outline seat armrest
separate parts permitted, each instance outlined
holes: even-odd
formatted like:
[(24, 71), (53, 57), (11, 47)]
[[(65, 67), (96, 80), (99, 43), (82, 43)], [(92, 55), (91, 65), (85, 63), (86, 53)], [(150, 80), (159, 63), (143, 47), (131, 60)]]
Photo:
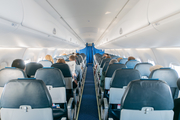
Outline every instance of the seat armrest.
[(74, 112), (73, 105), (74, 98), (70, 98), (68, 104), (67, 103), (68, 115), (68, 120), (73, 120), (74, 116)]
[(70, 109), (72, 108), (72, 106), (74, 99), (72, 96), (69, 100), (68, 105), (67, 103), (67, 108)]
[(103, 98), (104, 102), (104, 109), (108, 109), (109, 105), (107, 99), (108, 98)]

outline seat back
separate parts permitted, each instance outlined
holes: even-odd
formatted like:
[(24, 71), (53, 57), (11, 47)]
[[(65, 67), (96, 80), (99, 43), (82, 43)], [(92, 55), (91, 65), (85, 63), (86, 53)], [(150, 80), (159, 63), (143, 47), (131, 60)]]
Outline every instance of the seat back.
[(140, 62), (136, 60), (129, 60), (131, 61), (127, 61), (126, 64), (127, 68), (133, 68), (133, 70), (136, 65), (137, 64)]
[(177, 85), (178, 76), (177, 72), (173, 69), (169, 68), (159, 68), (161, 69), (157, 69), (153, 71), (152, 71), (149, 77), (150, 78), (157, 78), (166, 82), (168, 82), (166, 83), (170, 86), (172, 94), (172, 95), (174, 99), (178, 97), (179, 91)]
[(41, 68), (36, 71), (35, 78), (38, 79), (42, 80), (46, 85), (51, 96), (53, 104), (54, 103), (66, 103), (66, 93), (65, 82), (64, 77), (61, 71), (57, 68)]
[(5, 87), (1, 98), (1, 108), (2, 106), (1, 113), (1, 120), (53, 120), (52, 106), (52, 102), (51, 97), (43, 81), (41, 80), (35, 80), (23, 79), (19, 80), (15, 79), (8, 82)]
[(60, 69), (64, 77), (66, 86), (66, 89), (73, 89), (72, 81), (72, 77), (70, 69), (68, 65), (63, 63), (56, 63), (51, 66), (52, 67)]
[(109, 64), (110, 61), (106, 61), (108, 62), (105, 62), (103, 68), (102, 67), (102, 72), (106, 72), (107, 68), (108, 68)]
[(120, 60), (119, 63), (124, 64), (128, 61), (128, 58), (124, 58)]
[(109, 104), (120, 104), (121, 99), (124, 93), (126, 87), (131, 81), (140, 79), (141, 78), (140, 74), (138, 70), (126, 68), (121, 68), (123, 69), (117, 69), (114, 73), (111, 80), (110, 89), (109, 100)]
[(140, 72), (141, 76), (141, 78), (148, 78), (150, 74), (150, 72), (149, 68), (153, 66), (151, 63), (137, 63), (139, 64), (135, 64), (137, 65), (133, 68), (136, 69)]
[(105, 62), (107, 62), (111, 60), (111, 58), (105, 58), (107, 59), (102, 59), (101, 63), (100, 64), (100, 68), (102, 68)]
[(174, 105), (172, 95), (168, 83), (167, 85), (164, 81), (158, 80), (151, 80), (145, 79), (143, 80), (139, 80), (131, 81), (127, 87), (123, 96), (121, 103), (121, 115), (120, 119), (123, 120), (169, 120), (173, 120), (173, 110), (172, 112)]
[[(42, 61), (39, 61), (39, 63), (43, 65), (43, 67), (51, 67), (52, 64), (52, 62), (48, 60), (42, 60)], [(54, 59), (53, 59), (54, 60)], [(55, 62), (55, 61), (54, 62)]]
[(1, 99), (1, 95), (3, 91), (5, 84), (9, 81), (13, 79), (24, 78), (26, 78), (26, 75), (23, 70), (13, 67), (7, 67), (0, 70), (0, 97)]
[(105, 84), (104, 88), (105, 90), (109, 90), (110, 88), (110, 82), (113, 74), (115, 70), (123, 68), (125, 68), (127, 67), (123, 64), (117, 63), (113, 63), (115, 64), (110, 64), (107, 69), (105, 75)]
[(34, 77), (35, 74), (37, 69), (42, 68), (43, 68), (43, 65), (39, 63), (33, 62), (31, 62), (27, 64), (26, 65), (25, 73), (26, 73), (28, 77)]

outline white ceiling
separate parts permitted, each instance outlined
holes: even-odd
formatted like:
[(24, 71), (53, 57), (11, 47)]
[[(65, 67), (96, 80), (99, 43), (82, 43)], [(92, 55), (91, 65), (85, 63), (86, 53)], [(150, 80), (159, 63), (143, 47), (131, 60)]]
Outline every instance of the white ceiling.
[[(99, 39), (109, 25), (126, 3), (129, 0), (47, 0), (56, 10), (71, 27), (80, 37), (80, 38), (86, 42), (94, 42)], [(110, 14), (105, 14), (108, 13)]]

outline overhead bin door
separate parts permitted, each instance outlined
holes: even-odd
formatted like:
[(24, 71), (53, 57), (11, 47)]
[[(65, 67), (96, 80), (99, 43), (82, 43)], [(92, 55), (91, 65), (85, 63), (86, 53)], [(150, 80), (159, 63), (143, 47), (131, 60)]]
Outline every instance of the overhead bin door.
[(21, 0), (0, 0), (0, 18), (4, 18), (3, 19), (17, 23), (21, 23), (23, 18), (23, 8)]

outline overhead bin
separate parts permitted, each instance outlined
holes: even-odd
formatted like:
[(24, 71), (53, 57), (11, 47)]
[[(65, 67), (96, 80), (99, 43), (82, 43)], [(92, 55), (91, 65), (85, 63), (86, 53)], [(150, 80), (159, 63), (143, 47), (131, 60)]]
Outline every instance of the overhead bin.
[(22, 25), (29, 28), (36, 30), (40, 32), (42, 32), (51, 36), (55, 36), (59, 38), (64, 39), (66, 38), (66, 33), (64, 32), (67, 32), (63, 26), (53, 17), (44, 9), (38, 4), (35, 1), (31, 0), (21, 0), (23, 1), (24, 13), (24, 17)]
[(6, 20), (14, 22), (20, 24), (22, 22), (23, 18), (23, 6), (21, 0), (0, 0), (0, 18), (2, 18)]
[[(158, 30), (161, 34), (160, 33), (159, 37), (165, 37), (162, 39), (164, 42), (169, 44), (167, 46), (171, 45), (173, 46), (177, 46), (179, 42), (180, 45), (179, 37), (180, 39), (180, 33), (179, 35), (180, 27), (180, 1), (178, 0), (151, 0), (149, 5), (148, 12), (148, 16), (149, 20), (156, 30)], [(169, 41), (170, 40), (172, 41)]]
[(149, 0), (141, 0), (136, 4), (135, 5), (125, 16), (124, 16), (110, 32), (101, 40), (106, 41), (108, 41), (106, 40), (110, 41), (121, 36), (123, 36), (136, 30), (140, 29), (149, 25), (148, 19), (147, 16), (148, 16), (147, 14), (148, 4)]
[(148, 19), (150, 23), (153, 23), (166, 18), (178, 13), (180, 13), (180, 0), (150, 0), (148, 10)]

